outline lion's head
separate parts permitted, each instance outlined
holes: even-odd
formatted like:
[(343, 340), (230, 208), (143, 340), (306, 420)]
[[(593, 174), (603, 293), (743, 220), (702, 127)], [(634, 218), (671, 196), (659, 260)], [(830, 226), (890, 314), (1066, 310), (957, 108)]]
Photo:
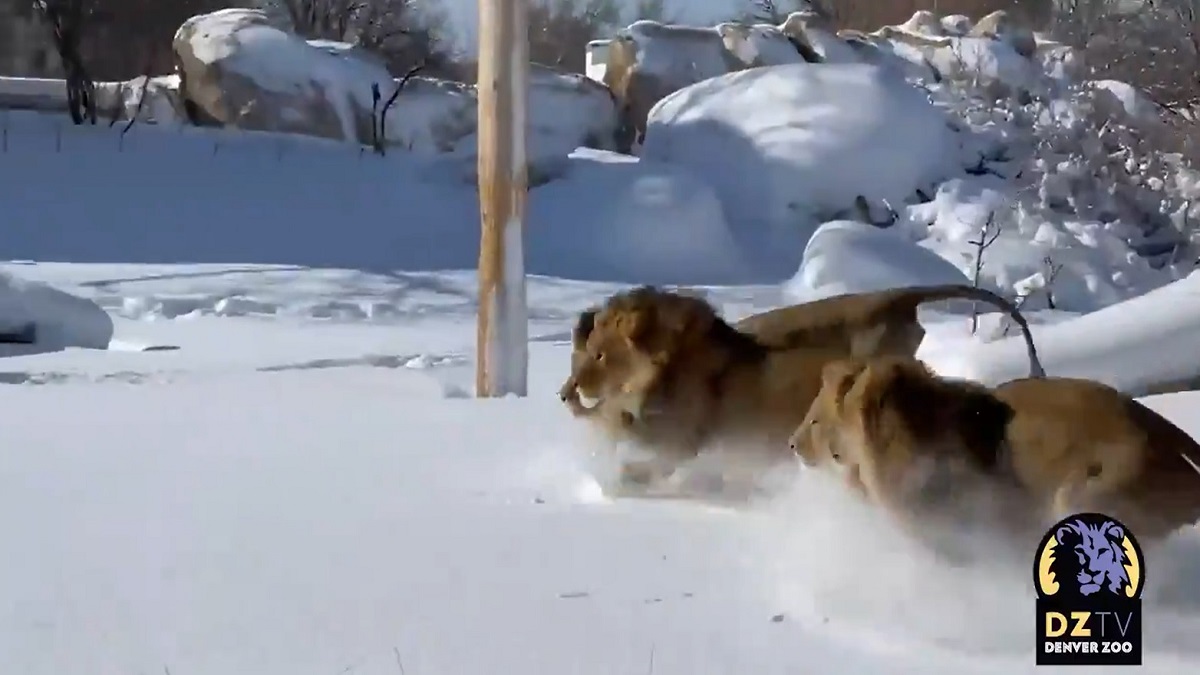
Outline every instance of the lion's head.
[(843, 418), (846, 413), (846, 399), (858, 377), (867, 368), (867, 363), (860, 359), (839, 359), (827, 363), (822, 370), (821, 386), (803, 421), (790, 438), (790, 446), (807, 466), (819, 466), (830, 462), (841, 463), (846, 440), (845, 431), (847, 426)]
[(573, 347), (571, 383), (586, 407), (615, 403), (638, 419), (647, 411), (647, 404), (669, 385), (668, 381), (686, 362), (689, 368), (703, 366), (695, 362), (722, 327), (733, 332), (709, 303), (700, 298), (645, 286), (615, 294), (602, 307), (582, 313), (573, 334)]
[(578, 392), (576, 384), (576, 374), (588, 357), (586, 349), (587, 340), (594, 328), (594, 321), (599, 308), (590, 308), (581, 312), (572, 331), (572, 348), (570, 373), (559, 391), (559, 397), (565, 403), (574, 407), (578, 405)]
[(844, 462), (848, 452), (859, 450), (871, 454), (876, 462), (909, 463), (915, 456), (946, 452), (961, 457), (980, 469), (994, 469), (1012, 410), (980, 384), (938, 377), (919, 360), (907, 357), (886, 356), (867, 359), (844, 359), (831, 362), (824, 367), (822, 386), (804, 422), (792, 437), (795, 449), (808, 464), (817, 465), (830, 460)]

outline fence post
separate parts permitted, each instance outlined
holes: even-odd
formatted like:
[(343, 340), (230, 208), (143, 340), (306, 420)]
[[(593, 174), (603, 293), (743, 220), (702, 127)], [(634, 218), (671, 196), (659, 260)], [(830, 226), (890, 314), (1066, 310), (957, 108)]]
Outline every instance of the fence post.
[(526, 396), (528, 354), (526, 293), (524, 263), (524, 224), (527, 188), (526, 143), (529, 68), (527, 16), (527, 0), (478, 0), (480, 17), (477, 80), (478, 106), (478, 184), (481, 218), (476, 387), (477, 397)]

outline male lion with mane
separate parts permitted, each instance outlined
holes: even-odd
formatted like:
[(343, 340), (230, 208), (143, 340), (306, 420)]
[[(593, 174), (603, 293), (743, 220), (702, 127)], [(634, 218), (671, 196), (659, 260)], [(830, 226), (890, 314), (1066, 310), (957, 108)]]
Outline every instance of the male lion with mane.
[(807, 466), (842, 466), (850, 485), (904, 521), (953, 511), (981, 487), (997, 488), (996, 494), (1006, 496), (1004, 519), (1019, 532), (1033, 532), (1070, 513), (1088, 511), (1104, 512), (1126, 524), (1143, 543), (1158, 540), (1200, 519), (1200, 445), (1164, 417), (1116, 389), (1095, 381), (1069, 378), (1021, 378), (991, 389), (977, 383), (939, 377), (913, 357), (842, 359), (824, 366), (821, 390), (789, 442)]
[[(865, 357), (887, 354), (915, 356), (926, 332), (918, 320), (918, 308), (925, 303), (957, 299), (965, 299), (992, 304), (1010, 316), (1022, 330), (1031, 366), (1031, 376), (1045, 375), (1026, 320), (1014, 303), (988, 289), (959, 284), (900, 288), (869, 292), (843, 294), (805, 303), (777, 308), (746, 317), (732, 325), (737, 330), (755, 337), (758, 342), (771, 347), (818, 347), (839, 349), (846, 357)], [(625, 296), (633, 294), (657, 294), (661, 297), (676, 295), (647, 286), (613, 295), (606, 304), (581, 312), (572, 333), (572, 372), (560, 390), (560, 398), (576, 411), (577, 398), (574, 377), (580, 363), (586, 360), (586, 342), (594, 327), (596, 315), (607, 305), (622, 302)]]
[[(785, 308), (750, 319), (764, 337), (739, 330), (722, 319), (705, 299), (644, 286), (613, 295), (603, 306), (582, 313), (573, 333), (572, 372), (559, 395), (576, 416), (596, 421), (615, 438), (625, 438), (654, 454), (654, 460), (627, 466), (623, 477), (642, 484), (665, 477), (715, 441), (739, 443), (738, 458), (772, 463), (793, 456), (784, 445), (820, 388), (821, 369), (828, 361), (857, 353), (884, 350), (914, 351), (921, 338), (913, 339), (913, 329), (923, 332), (916, 320), (916, 305), (924, 299), (962, 296), (961, 289), (939, 287), (882, 292), (818, 301), (808, 313), (799, 311), (808, 305)], [(1043, 372), (1024, 318), (1012, 308), (1025, 333), (1033, 372)]]

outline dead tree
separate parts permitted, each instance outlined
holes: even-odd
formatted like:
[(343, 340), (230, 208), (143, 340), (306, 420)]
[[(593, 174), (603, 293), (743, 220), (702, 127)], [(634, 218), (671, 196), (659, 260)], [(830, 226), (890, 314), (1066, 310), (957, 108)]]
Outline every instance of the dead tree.
[(62, 62), (67, 91), (68, 110), (74, 123), (78, 125), (88, 120), (95, 125), (97, 121), (97, 110), (94, 83), (85, 65), (81, 52), (81, 46), (92, 9), (88, 0), (36, 0), (35, 6), (50, 29), (53, 42)]
[[(993, 211), (988, 217), (981, 229), (977, 239), (970, 240), (967, 242), (975, 247), (976, 252), (973, 272), (972, 285), (978, 289), (981, 279), (981, 274), (984, 263), (984, 251), (994, 243), (1001, 233), (1002, 227), (997, 222)], [(978, 304), (973, 302), (972, 307), (971, 332), (973, 336), (977, 334), (979, 313)]]
[[(1022, 311), (1030, 298), (1040, 291), (1044, 293), (1047, 309), (1057, 309), (1056, 302), (1054, 298), (1054, 283), (1059, 273), (1063, 269), (1063, 265), (1055, 263), (1052, 257), (1046, 256), (1042, 260), (1041, 285), (1028, 288), (1023, 292), (1019, 294), (1014, 303), (1018, 311)], [(1001, 336), (1007, 337), (1015, 325), (1011, 318), (1006, 316), (1003, 320)]]
[(426, 64), (422, 62), (410, 69), (399, 81), (391, 96), (379, 107), (381, 97), (377, 83), (372, 87), (373, 101), (373, 112), (372, 116), (374, 129), (372, 134), (373, 150), (380, 155), (385, 155), (386, 137), (386, 122), (388, 110), (393, 106), (409, 80), (424, 68)]

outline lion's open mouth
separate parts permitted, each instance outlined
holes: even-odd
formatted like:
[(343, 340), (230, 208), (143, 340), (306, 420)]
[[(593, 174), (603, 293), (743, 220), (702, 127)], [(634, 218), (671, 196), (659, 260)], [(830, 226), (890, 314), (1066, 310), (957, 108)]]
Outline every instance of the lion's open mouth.
[(590, 397), (580, 392), (578, 394), (578, 402), (584, 409), (592, 410), (598, 407), (602, 401), (602, 399)]

